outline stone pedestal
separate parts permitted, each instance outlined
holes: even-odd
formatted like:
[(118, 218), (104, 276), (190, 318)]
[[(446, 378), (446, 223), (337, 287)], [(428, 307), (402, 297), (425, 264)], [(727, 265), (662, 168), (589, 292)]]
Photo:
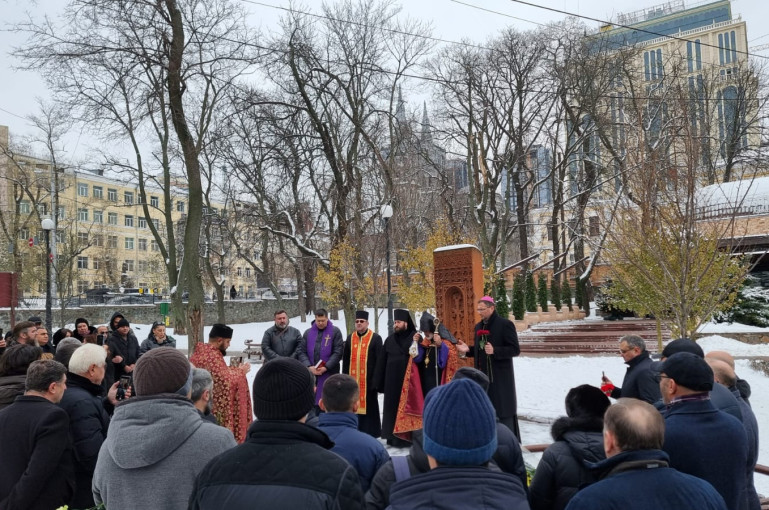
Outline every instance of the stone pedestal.
[(434, 277), (436, 297), (436, 309), (437, 315), (453, 335), (469, 345), (474, 345), (474, 325), (481, 320), (476, 311), (476, 303), (483, 295), (483, 277), (482, 256), (480, 250), (472, 245), (457, 245), (435, 249), (434, 254)]

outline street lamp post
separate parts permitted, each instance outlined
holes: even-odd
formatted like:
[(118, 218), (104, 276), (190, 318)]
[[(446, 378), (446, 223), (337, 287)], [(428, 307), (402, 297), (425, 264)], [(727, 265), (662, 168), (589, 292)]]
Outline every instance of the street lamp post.
[(50, 233), (55, 227), (54, 221), (50, 218), (46, 218), (41, 221), (41, 227), (45, 233), (46, 253), (46, 300), (45, 305), (46, 309), (45, 326), (50, 335), (52, 331), (52, 324), (53, 320), (52, 313), (52, 298), (51, 275), (51, 266), (52, 262), (51, 252)]
[(391, 275), (390, 252), (390, 236), (389, 221), (393, 214), (393, 210), (390, 204), (386, 204), (381, 207), (380, 212), (385, 224), (386, 250), (387, 289), (388, 299), (387, 308), (388, 306), (388, 319), (387, 323), (388, 329), (388, 337), (393, 334), (393, 309), (392, 288)]

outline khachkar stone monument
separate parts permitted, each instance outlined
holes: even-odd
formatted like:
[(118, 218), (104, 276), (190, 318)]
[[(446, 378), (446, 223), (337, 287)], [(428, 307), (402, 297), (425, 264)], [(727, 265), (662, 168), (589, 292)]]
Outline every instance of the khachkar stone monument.
[(483, 276), (482, 255), (480, 250), (472, 245), (465, 244), (438, 248), (434, 252), (434, 279), (436, 298), (436, 307), (437, 315), (453, 335), (457, 338), (472, 346), (474, 342), (474, 326), (480, 319), (476, 312), (476, 303), (483, 295)]

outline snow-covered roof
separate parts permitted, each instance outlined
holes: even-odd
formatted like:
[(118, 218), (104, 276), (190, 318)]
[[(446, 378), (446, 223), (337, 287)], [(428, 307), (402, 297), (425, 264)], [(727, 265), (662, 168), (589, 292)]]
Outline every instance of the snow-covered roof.
[(433, 253), (437, 252), (448, 251), (467, 248), (474, 248), (478, 249), (477, 246), (470, 244), (456, 244), (458, 245), (453, 245), (436, 248)]
[(730, 206), (747, 205), (753, 203), (769, 200), (769, 177), (757, 177), (753, 179), (735, 181), (707, 186), (700, 189), (697, 193), (697, 207)]

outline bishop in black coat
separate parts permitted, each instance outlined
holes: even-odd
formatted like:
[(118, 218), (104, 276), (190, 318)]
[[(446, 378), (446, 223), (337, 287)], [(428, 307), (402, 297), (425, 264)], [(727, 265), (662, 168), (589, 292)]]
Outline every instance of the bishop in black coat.
[[(520, 354), (520, 348), (515, 327), (512, 321), (497, 315), (492, 297), (484, 297), (479, 301), (477, 309), (482, 319), (475, 327), (476, 334), (473, 347), (469, 347), (463, 343), (457, 347), (460, 352), (467, 349), (466, 353), (468, 357), (474, 357), (474, 367), (487, 375), (490, 380), (488, 395), (496, 411), (500, 422), (508, 426), (520, 441), (520, 435), (517, 416), (517, 399), (512, 358)], [(482, 330), (490, 331), (485, 340), (492, 345), (493, 354), (488, 355), (481, 345), (483, 338), (477, 334)]]

